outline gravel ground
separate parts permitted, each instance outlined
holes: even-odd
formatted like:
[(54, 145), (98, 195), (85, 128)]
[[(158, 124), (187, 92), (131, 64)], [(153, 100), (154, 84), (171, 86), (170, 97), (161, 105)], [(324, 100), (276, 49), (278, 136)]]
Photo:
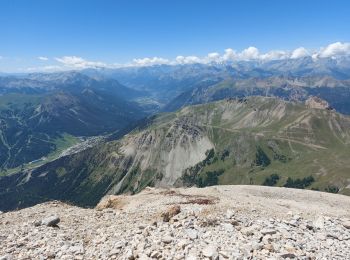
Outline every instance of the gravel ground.
[(185, 259), (350, 259), (350, 197), (313, 191), (255, 186), (216, 186), (206, 188), (156, 189), (148, 188), (141, 193), (133, 196), (106, 196), (95, 209), (85, 209), (58, 202), (49, 202), (14, 212), (0, 213), (0, 259)]

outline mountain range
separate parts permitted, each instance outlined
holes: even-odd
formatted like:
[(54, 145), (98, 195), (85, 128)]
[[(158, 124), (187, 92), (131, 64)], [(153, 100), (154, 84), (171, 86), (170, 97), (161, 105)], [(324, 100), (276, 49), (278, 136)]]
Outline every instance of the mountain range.
[(85, 206), (95, 205), (105, 194), (136, 193), (148, 186), (164, 187), (179, 186), (207, 186), (219, 184), (264, 184), (273, 176), (278, 176), (276, 181), (271, 185), (293, 187), (298, 185), (319, 190), (324, 190), (336, 188), (339, 193), (350, 194), (348, 173), (350, 169), (350, 118), (331, 110), (310, 107), (296, 102), (284, 101), (278, 98), (256, 97), (239, 99), (229, 99), (207, 104), (186, 107), (176, 112), (166, 113), (151, 117), (145, 122), (120, 139), (102, 143), (94, 147), (78, 153), (64, 157), (32, 170), (27, 170), (1, 178), (0, 186), (7, 188), (0, 193), (1, 208), (6, 209), (31, 205), (45, 200), (56, 199), (68, 201)]
[(345, 56), (336, 58), (322, 58), (314, 59), (310, 57), (306, 57), (297, 59), (290, 59), (266, 61), (241, 61), (220, 63), (196, 64), (170, 65), (159, 65), (140, 67), (128, 67), (113, 69), (108, 68), (92, 69), (83, 70), (82, 73), (98, 78), (103, 77), (116, 79), (122, 84), (128, 87), (141, 90), (148, 90), (153, 96), (157, 97), (161, 100), (168, 102), (181, 93), (194, 87), (203, 84), (208, 85), (222, 81), (226, 79), (243, 79), (258, 78), (262, 79), (276, 76), (280, 76), (293, 78), (308, 77), (322, 77), (327, 76), (339, 80), (346, 80), (350, 78), (350, 57)]
[(306, 58), (271, 61), (244, 61), (225, 63), (162, 65), (135, 67), (89, 69), (78, 71), (14, 75), (8, 74), (0, 76), (0, 177), (0, 210), (7, 210), (30, 205), (46, 200), (59, 199), (85, 206), (95, 205), (104, 194), (137, 193), (147, 186), (167, 187), (172, 186), (208, 186), (218, 184), (257, 184), (305, 188), (350, 194), (348, 176), (349, 169), (350, 137), (350, 63), (349, 57), (315, 59)]
[(115, 69), (89, 69), (81, 72), (87, 75), (99, 78), (103, 77), (116, 79), (124, 85), (137, 90), (147, 90), (149, 94), (148, 99), (159, 105), (158, 110), (152, 111), (173, 111), (187, 105), (204, 103), (230, 97), (240, 97), (253, 95), (276, 96), (284, 99), (305, 101), (310, 95), (318, 96), (326, 100), (341, 113), (350, 114), (349, 88), (350, 84), (350, 57), (326, 58), (313, 59), (310, 56), (298, 59), (289, 59), (269, 61), (243, 61), (220, 63), (172, 65), (159, 65), (144, 67), (130, 67)]
[(0, 133), (0, 166), (4, 169), (10, 169), (43, 157), (55, 151), (60, 142), (70, 144), (78, 141), (76, 137), (100, 135), (123, 129), (130, 123), (145, 116), (143, 110), (134, 102), (129, 100), (141, 94), (120, 84), (114, 80), (95, 80), (80, 73), (69, 72), (67, 73), (43, 74), (29, 75), (25, 78), (11, 77), (0, 77), (0, 120), (1, 124)]

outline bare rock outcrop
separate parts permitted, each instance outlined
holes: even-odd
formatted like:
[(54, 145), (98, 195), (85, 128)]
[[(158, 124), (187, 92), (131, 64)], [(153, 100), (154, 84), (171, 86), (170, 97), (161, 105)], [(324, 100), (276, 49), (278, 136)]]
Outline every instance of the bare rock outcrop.
[[(135, 196), (110, 196), (103, 199), (97, 209), (85, 209), (58, 202), (50, 202), (17, 211), (0, 214), (0, 259), (221, 259), (350, 259), (350, 231), (349, 227), (350, 197), (313, 191), (253, 186), (213, 186), (206, 188), (187, 188), (166, 190), (162, 189), (147, 189)], [(33, 225), (33, 220), (41, 220), (48, 216), (60, 216), (59, 228), (41, 225)], [(161, 218), (163, 212), (168, 212), (171, 217), (166, 222)]]
[(326, 100), (320, 98), (315, 96), (311, 96), (305, 101), (305, 105), (310, 108), (320, 109), (333, 110), (334, 110), (329, 104)]

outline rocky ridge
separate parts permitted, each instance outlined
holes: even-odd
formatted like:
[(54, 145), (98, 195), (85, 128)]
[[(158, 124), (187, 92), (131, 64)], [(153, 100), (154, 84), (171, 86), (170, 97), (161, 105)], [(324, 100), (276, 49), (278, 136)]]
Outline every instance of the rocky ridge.
[(21, 210), (0, 214), (0, 259), (218, 259), (348, 259), (350, 255), (350, 197), (313, 191), (253, 186), (215, 186), (206, 188), (158, 189), (148, 188), (135, 196), (106, 196), (95, 209), (84, 209), (54, 201), (45, 203)]
[(331, 110), (333, 109), (329, 104), (328, 102), (318, 97), (312, 96), (305, 101), (305, 105), (310, 108), (320, 109), (324, 109)]

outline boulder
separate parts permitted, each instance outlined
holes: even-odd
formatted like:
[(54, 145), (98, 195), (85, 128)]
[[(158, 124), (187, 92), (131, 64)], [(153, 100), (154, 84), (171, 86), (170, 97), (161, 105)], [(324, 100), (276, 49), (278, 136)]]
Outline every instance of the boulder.
[(181, 209), (179, 205), (175, 205), (171, 207), (166, 211), (161, 214), (162, 218), (163, 216), (163, 221), (165, 222), (169, 222), (171, 218), (180, 213), (181, 211)]
[(42, 220), (41, 223), (43, 225), (53, 227), (57, 226), (60, 221), (60, 218), (58, 216), (54, 215), (55, 216), (51, 216)]

